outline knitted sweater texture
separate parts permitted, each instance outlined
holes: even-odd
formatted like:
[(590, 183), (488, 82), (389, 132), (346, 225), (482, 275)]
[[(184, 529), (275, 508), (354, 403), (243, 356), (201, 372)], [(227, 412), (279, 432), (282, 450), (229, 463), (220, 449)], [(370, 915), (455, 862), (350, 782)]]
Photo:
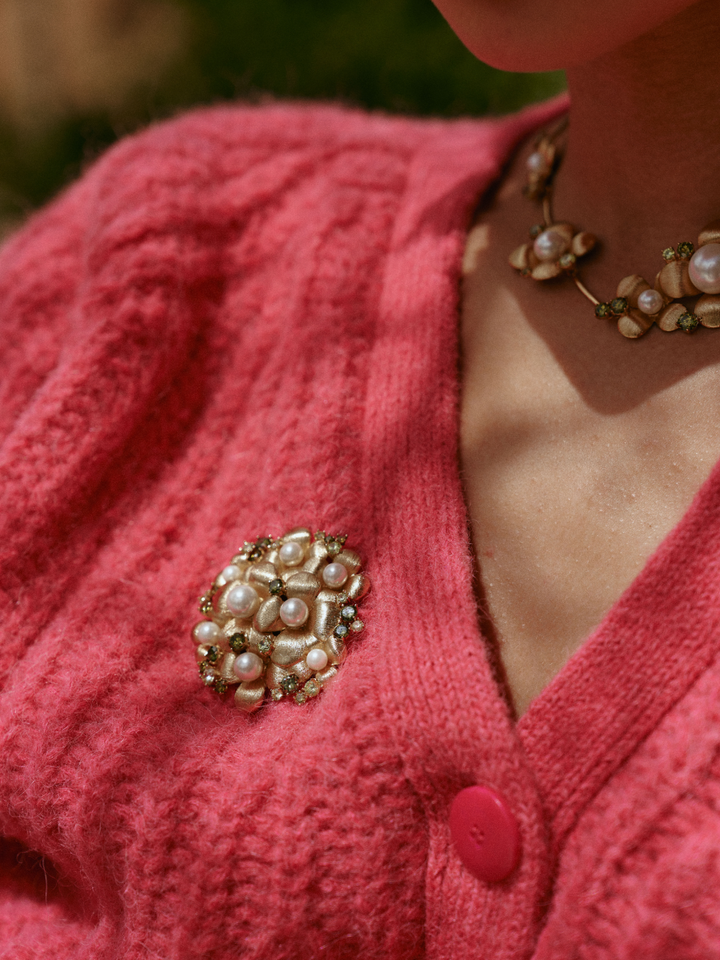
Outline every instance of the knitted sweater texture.
[[(493, 676), (477, 621), (472, 557), (458, 467), (458, 284), (464, 237), (477, 201), (498, 176), (517, 142), (559, 109), (554, 103), (503, 121), (415, 121), (314, 106), (235, 107), (201, 111), (122, 142), (0, 251), (0, 547), (2, 622), (0, 653), (0, 957), (15, 960), (357, 960), (717, 960), (720, 952), (720, 477), (716, 469), (677, 526), (586, 643), (516, 724)], [(367, 625), (330, 688), (306, 705), (283, 701), (248, 717), (201, 685), (190, 638), (198, 596), (244, 540), (299, 525), (348, 533), (374, 583), (362, 613)], [(502, 883), (484, 884), (463, 867), (451, 842), (447, 812), (457, 792), (479, 782), (504, 794), (521, 828), (519, 868)]]

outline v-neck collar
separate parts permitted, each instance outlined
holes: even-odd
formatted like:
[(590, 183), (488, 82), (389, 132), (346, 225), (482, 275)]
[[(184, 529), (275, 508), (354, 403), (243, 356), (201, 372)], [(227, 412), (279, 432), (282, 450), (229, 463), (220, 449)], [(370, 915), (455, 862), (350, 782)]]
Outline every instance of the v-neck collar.
[(585, 805), (692, 686), (720, 652), (720, 464), (716, 465), (686, 512), (592, 634), (530, 706), (517, 725), (517, 732), (536, 776), (556, 845), (560, 846)]
[[(414, 603), (420, 631), (407, 631), (407, 620), (394, 623), (395, 634), (404, 642), (402, 655), (388, 657), (390, 699), (385, 704), (396, 720), (398, 743), (418, 792), (437, 813), (444, 803), (437, 790), (445, 777), (450, 789), (460, 769), (469, 783), (491, 770), (494, 782), (522, 807), (536, 788), (556, 850), (590, 800), (694, 682), (720, 651), (720, 465), (714, 470), (689, 509), (593, 633), (515, 725), (492, 674), (478, 626), (466, 508), (459, 474), (458, 291), (463, 240), (479, 196), (496, 180), (519, 141), (567, 106), (561, 99), (497, 124), (493, 139), (471, 122), (435, 132), (418, 152), (398, 216), (388, 263), (369, 392), (369, 408), (378, 410), (366, 425), (369, 448), (378, 453), (364, 476), (365, 500), (374, 502), (377, 569), (416, 582), (418, 552), (425, 551), (426, 564), (419, 593), (387, 582), (400, 605)], [(424, 417), (415, 411), (416, 428), (435, 438), (433, 462), (417, 458), (408, 409), (429, 402), (421, 391), (434, 383), (442, 399)], [(413, 513), (420, 508), (435, 518), (434, 530), (406, 553), (407, 568), (392, 559), (391, 545), (403, 537), (413, 544)], [(432, 633), (452, 661), (441, 682), (426, 670)], [(388, 504), (377, 499), (389, 486), (396, 494), (394, 520), (387, 519)], [(405, 415), (398, 420), (391, 396), (404, 389)], [(398, 690), (402, 691), (404, 709), (397, 710)], [(437, 345), (452, 340), (453, 350)]]

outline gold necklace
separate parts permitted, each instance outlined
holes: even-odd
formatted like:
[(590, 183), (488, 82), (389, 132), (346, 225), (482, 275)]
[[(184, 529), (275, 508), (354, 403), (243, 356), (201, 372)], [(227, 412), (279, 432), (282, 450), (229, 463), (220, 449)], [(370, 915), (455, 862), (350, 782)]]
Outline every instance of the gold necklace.
[[(596, 318), (616, 320), (619, 332), (627, 338), (639, 338), (655, 323), (662, 331), (669, 332), (679, 329), (691, 334), (700, 325), (710, 328), (720, 327), (720, 222), (716, 219), (701, 231), (696, 242), (683, 241), (662, 251), (663, 264), (652, 284), (637, 274), (626, 275), (619, 283), (614, 297), (607, 301), (599, 301), (580, 279), (578, 261), (597, 248), (597, 236), (587, 231), (579, 231), (570, 223), (553, 219), (552, 192), (554, 180), (562, 161), (563, 150), (558, 141), (568, 125), (566, 119), (553, 131), (540, 134), (526, 163), (527, 175), (526, 196), (542, 205), (542, 222), (530, 229), (530, 241), (519, 246), (509, 257), (510, 264), (524, 276), (540, 281), (566, 277), (572, 279), (579, 291), (594, 304)], [(691, 308), (681, 301), (689, 298), (697, 298)]]

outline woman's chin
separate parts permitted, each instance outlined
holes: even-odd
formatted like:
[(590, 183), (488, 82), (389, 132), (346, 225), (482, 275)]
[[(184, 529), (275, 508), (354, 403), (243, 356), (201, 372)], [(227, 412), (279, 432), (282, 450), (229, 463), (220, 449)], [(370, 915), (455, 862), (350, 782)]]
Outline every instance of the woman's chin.
[(539, 72), (573, 68), (595, 60), (636, 40), (689, 7), (706, 4), (715, 0), (656, 0), (520, 0), (435, 0), (436, 5), (461, 40), (477, 58), (497, 69), (515, 72)]

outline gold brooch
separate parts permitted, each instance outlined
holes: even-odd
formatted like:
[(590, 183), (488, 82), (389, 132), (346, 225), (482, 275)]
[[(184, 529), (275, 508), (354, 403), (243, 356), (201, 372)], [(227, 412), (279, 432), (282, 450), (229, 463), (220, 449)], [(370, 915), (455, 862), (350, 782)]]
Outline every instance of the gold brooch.
[(200, 612), (206, 617), (192, 629), (202, 682), (222, 696), (234, 685), (236, 707), (250, 713), (262, 705), (267, 693), (273, 701), (291, 697), (299, 704), (317, 696), (333, 677), (346, 655), (346, 642), (363, 630), (364, 625), (358, 614), (358, 603), (370, 590), (370, 579), (362, 572), (359, 554), (345, 546), (346, 535), (331, 536), (297, 527), (276, 540), (267, 536), (246, 544), (214, 580), (208, 592), (200, 598)]

